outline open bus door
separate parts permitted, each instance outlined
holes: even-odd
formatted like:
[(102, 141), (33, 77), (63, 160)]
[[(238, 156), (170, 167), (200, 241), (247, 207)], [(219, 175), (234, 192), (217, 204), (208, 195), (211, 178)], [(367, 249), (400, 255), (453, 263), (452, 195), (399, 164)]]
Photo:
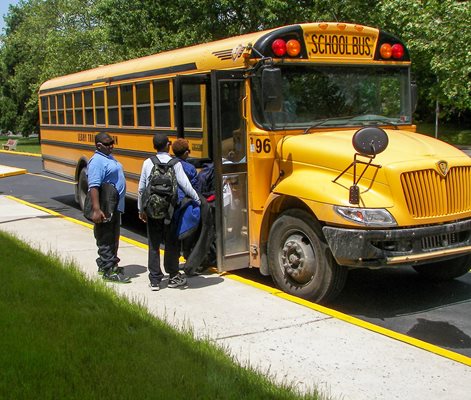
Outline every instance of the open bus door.
[(243, 114), (245, 97), (245, 82), (241, 71), (212, 71), (211, 75), (212, 129), (212, 158), (214, 162), (215, 174), (216, 206), (215, 218), (216, 226), (217, 263), (219, 272), (249, 267), (249, 262), (247, 184), (246, 122)]

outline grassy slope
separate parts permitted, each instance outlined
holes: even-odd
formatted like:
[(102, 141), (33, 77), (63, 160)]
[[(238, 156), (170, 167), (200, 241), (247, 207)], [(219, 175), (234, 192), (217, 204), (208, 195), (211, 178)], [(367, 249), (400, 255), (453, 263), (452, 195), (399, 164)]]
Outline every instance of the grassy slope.
[[(142, 307), (132, 304), (118, 296), (102, 283), (88, 280), (72, 265), (64, 265), (55, 257), (43, 255), (12, 237), (0, 231), (0, 242), (2, 289), (0, 293), (0, 398), (114, 399), (283, 399), (300, 398), (293, 389), (276, 387), (264, 377), (251, 370), (236, 366), (232, 359), (208, 341), (196, 341), (190, 333), (179, 333), (152, 316)], [(318, 398), (313, 395), (305, 398)]]

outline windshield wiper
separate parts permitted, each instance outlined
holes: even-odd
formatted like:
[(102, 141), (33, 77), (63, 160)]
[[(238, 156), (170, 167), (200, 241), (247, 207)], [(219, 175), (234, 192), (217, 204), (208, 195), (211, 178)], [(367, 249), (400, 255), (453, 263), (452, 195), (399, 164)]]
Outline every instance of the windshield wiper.
[(331, 121), (338, 120), (342, 120), (346, 119), (348, 120), (353, 118), (352, 116), (349, 116), (345, 117), (336, 117), (326, 118), (318, 120), (313, 124), (309, 126), (309, 127), (305, 129), (304, 134), (306, 134), (310, 132), (310, 130), (316, 127), (321, 126), (325, 123)]

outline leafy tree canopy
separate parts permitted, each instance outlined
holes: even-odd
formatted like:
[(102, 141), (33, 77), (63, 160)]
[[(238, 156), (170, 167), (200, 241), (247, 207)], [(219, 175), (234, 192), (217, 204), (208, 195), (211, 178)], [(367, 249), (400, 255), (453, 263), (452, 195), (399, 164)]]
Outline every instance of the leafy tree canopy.
[(455, 0), (338, 0), (135, 0), (21, 0), (16, 6), (10, 6), (6, 19), (6, 27), (0, 37), (0, 128), (28, 132), (38, 128), (37, 92), (41, 83), (53, 77), (123, 60), (254, 31), (295, 23), (311, 21), (345, 21), (379, 27), (404, 39), (408, 45), (414, 65), (413, 70), (420, 88), (420, 113), (423, 118), (433, 115), (434, 103), (438, 99), (446, 115), (453, 117), (471, 114), (471, 52), (467, 49), (471, 38), (471, 2)]

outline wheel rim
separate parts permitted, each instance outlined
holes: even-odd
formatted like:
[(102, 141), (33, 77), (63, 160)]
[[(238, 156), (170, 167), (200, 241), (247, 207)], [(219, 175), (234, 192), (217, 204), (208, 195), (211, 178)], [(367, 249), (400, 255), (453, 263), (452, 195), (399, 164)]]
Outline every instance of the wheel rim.
[(280, 259), (281, 263), (280, 264), (285, 273), (285, 276), (298, 284), (308, 284), (312, 279), (315, 272), (316, 260), (312, 245), (307, 237), (299, 231), (288, 235), (282, 244)]

